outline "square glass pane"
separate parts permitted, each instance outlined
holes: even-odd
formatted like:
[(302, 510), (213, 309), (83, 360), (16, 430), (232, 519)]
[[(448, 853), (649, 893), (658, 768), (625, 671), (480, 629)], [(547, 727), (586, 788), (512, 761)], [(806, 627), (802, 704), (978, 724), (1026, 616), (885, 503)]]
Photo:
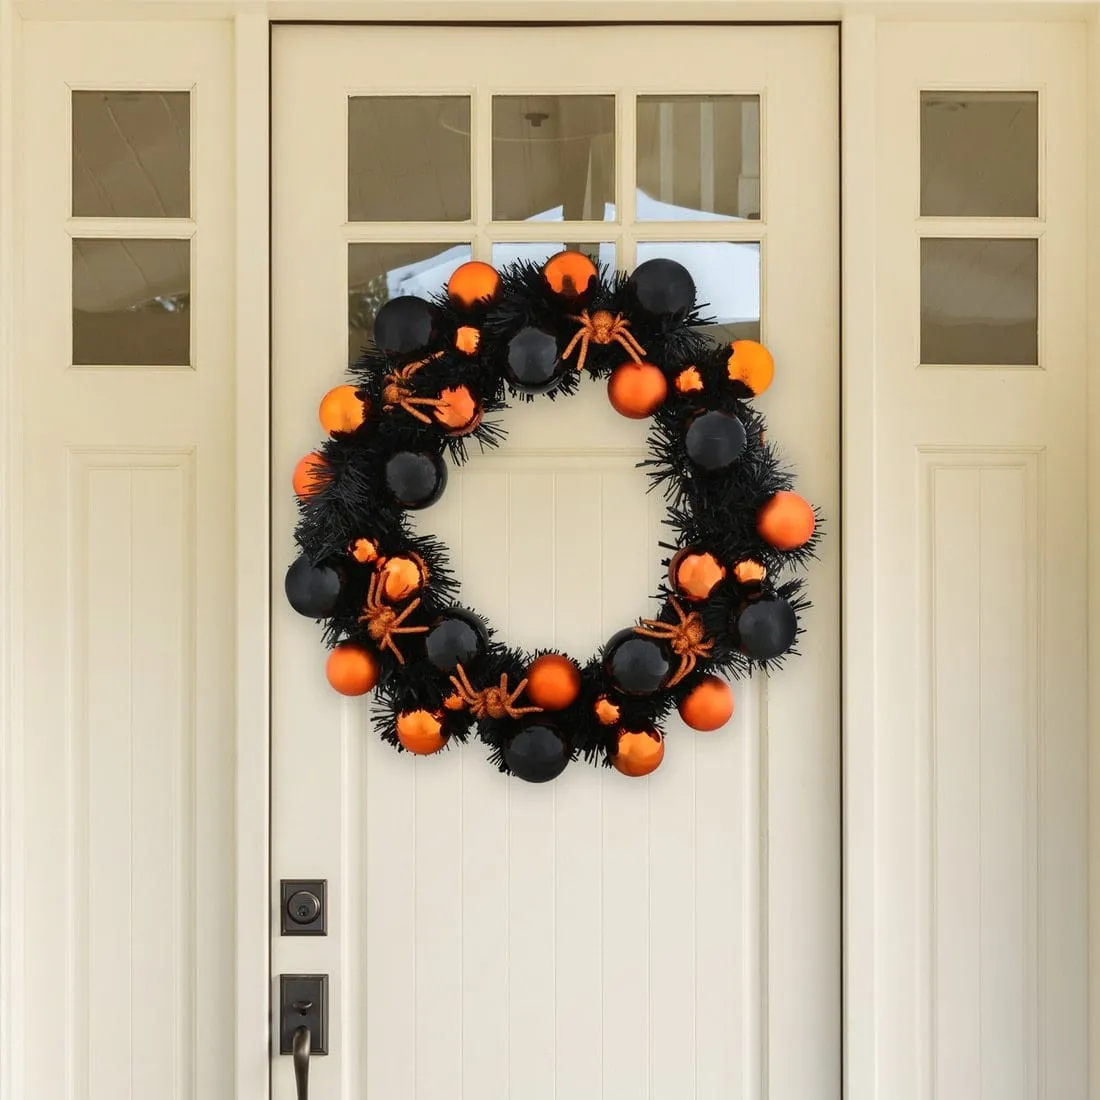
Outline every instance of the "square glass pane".
[(697, 287), (697, 300), (701, 314), (713, 322), (701, 327), (720, 343), (744, 338), (760, 340), (760, 273), (761, 251), (759, 242), (639, 242), (637, 246), (637, 264), (656, 257), (664, 257), (679, 261), (691, 274)]
[(348, 219), (352, 221), (469, 221), (471, 214), (470, 100), (464, 96), (357, 96), (348, 99)]
[(354, 362), (372, 338), (374, 319), (380, 307), (392, 298), (408, 295), (429, 299), (442, 290), (456, 268), (473, 257), (470, 244), (351, 243), (348, 252), (348, 306), (349, 362)]
[(1038, 92), (970, 91), (921, 92), (921, 215), (930, 216), (1036, 217), (1038, 213)]
[(78, 217), (190, 218), (190, 96), (188, 92), (124, 91), (72, 91), (72, 215)]
[(601, 269), (606, 268), (609, 276), (613, 277), (616, 270), (616, 246), (613, 242), (591, 243), (497, 242), (492, 245), (492, 265), (500, 270), (512, 263), (522, 260), (534, 263), (541, 264), (557, 253), (566, 249), (582, 252), (593, 260)]
[(78, 239), (73, 239), (72, 304), (72, 364), (77, 365), (130, 366), (190, 366), (191, 245), (189, 240), (161, 239)]
[(760, 97), (747, 95), (706, 95), (674, 96), (639, 96), (637, 103), (637, 220), (695, 220), (760, 219)]
[(935, 365), (1038, 365), (1038, 240), (1030, 239), (925, 238), (921, 244), (921, 363)]
[(494, 220), (593, 221), (615, 220), (615, 98), (611, 95), (502, 96), (492, 99), (492, 167), (493, 197), (492, 216)]

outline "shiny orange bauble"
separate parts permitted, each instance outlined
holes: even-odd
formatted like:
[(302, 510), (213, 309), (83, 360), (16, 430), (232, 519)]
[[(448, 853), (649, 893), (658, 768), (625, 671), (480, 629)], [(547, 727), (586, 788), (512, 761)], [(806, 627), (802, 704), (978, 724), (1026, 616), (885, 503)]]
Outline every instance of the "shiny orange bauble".
[(764, 581), (767, 575), (767, 571), (764, 565), (752, 559), (745, 559), (736, 563), (733, 569), (733, 576), (738, 583), (743, 585), (758, 584)]
[(447, 738), (444, 732), (440, 714), (424, 709), (418, 709), (399, 713), (396, 723), (397, 740), (407, 751), (421, 755), (427, 755), (437, 752), (445, 745)]
[(448, 295), (463, 306), (469, 308), (480, 302), (487, 302), (493, 299), (499, 290), (500, 277), (497, 271), (490, 265), (481, 261), (469, 261), (459, 266), (450, 277), (447, 286)]
[(683, 393), (695, 392), (703, 390), (703, 382), (699, 370), (694, 366), (689, 366), (680, 371), (675, 380), (675, 385), (678, 392)]
[(329, 435), (354, 432), (364, 423), (368, 405), (357, 396), (355, 387), (350, 385), (340, 385), (327, 392), (320, 404), (318, 416), (322, 427)]
[(428, 572), (426, 564), (416, 553), (410, 553), (406, 555), (398, 555), (387, 559), (377, 568), (382, 580), (381, 584), (384, 595), (390, 602), (400, 602), (410, 597), (427, 582)]
[(622, 774), (632, 777), (642, 777), (652, 772), (661, 764), (664, 753), (664, 738), (658, 729), (639, 731), (621, 731), (618, 736), (616, 751), (612, 757), (612, 764)]
[(333, 649), (328, 658), (326, 666), (326, 675), (331, 686), (339, 693), (350, 696), (358, 696), (368, 692), (376, 685), (379, 675), (379, 664), (373, 653), (363, 647), (353, 643), (344, 643)]
[(608, 383), (608, 393), (611, 404), (621, 415), (633, 419), (643, 419), (651, 415), (663, 402), (667, 395), (667, 382), (662, 371), (653, 364), (628, 362), (614, 368)]
[(582, 298), (589, 292), (591, 283), (598, 279), (598, 270), (592, 260), (583, 253), (567, 250), (556, 254), (547, 261), (543, 269), (544, 279), (554, 293), (568, 300)]
[(458, 711), (464, 709), (467, 705), (466, 701), (462, 695), (456, 691), (447, 696), (443, 701), (443, 707), (448, 710), (453, 711)]
[(305, 499), (313, 495), (324, 486), (323, 471), (327, 469), (328, 465), (324, 457), (318, 452), (311, 452), (300, 459), (295, 467), (292, 478), (293, 487), (294, 491), (300, 499)]
[(670, 583), (677, 593), (690, 600), (703, 600), (708, 598), (716, 586), (725, 579), (726, 569), (712, 553), (706, 552), (700, 553), (687, 548), (677, 552), (670, 562), (668, 573)]
[(752, 340), (738, 340), (731, 343), (731, 353), (727, 362), (728, 375), (731, 380), (743, 383), (756, 395), (762, 393), (771, 385), (774, 375), (774, 361), (769, 351), (761, 344)]
[(790, 491), (779, 491), (759, 511), (757, 517), (757, 530), (763, 539), (777, 549), (784, 551), (796, 550), (807, 543), (816, 528), (813, 507), (802, 496)]
[(622, 709), (605, 695), (601, 695), (595, 702), (594, 710), (598, 720), (602, 725), (613, 725), (619, 721)]
[(575, 663), (567, 657), (556, 654), (546, 654), (537, 658), (528, 668), (526, 694), (534, 705), (549, 711), (561, 710), (571, 705), (576, 699), (579, 693), (581, 681), (580, 671)]
[(378, 557), (378, 545), (375, 540), (364, 537), (353, 539), (349, 546), (349, 554), (358, 562), (365, 564), (375, 561)]
[(734, 712), (734, 699), (733, 692), (725, 681), (715, 676), (706, 676), (686, 695), (679, 705), (679, 713), (684, 722), (693, 729), (700, 731), (710, 731), (718, 729), (728, 721)]
[(459, 385), (455, 387), (443, 389), (439, 397), (440, 403), (433, 413), (434, 418), (449, 430), (447, 434), (453, 436), (463, 436), (471, 433), (480, 425), (482, 417), (482, 408), (465, 385)]
[(480, 331), (472, 326), (464, 325), (457, 329), (455, 335), (455, 347), (461, 353), (468, 356), (476, 354), (480, 345)]

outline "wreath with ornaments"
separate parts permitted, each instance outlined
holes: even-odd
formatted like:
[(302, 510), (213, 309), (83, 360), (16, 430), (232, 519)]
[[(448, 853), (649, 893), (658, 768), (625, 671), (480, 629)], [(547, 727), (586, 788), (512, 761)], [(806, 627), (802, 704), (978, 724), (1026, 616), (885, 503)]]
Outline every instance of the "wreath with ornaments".
[[(772, 382), (775, 364), (767, 348), (749, 339), (719, 344), (706, 334), (693, 280), (683, 265), (660, 257), (611, 278), (581, 252), (562, 251), (541, 265), (521, 261), (500, 272), (480, 261), (463, 263), (433, 300), (398, 296), (376, 312), (372, 343), (350, 369), (351, 381), (325, 393), (318, 414), (328, 440), (298, 462), (292, 478), (300, 509), (295, 535), (300, 554), (286, 573), (285, 590), (293, 610), (324, 623), (328, 682), (347, 697), (374, 693), (373, 718), (382, 738), (400, 750), (424, 756), (477, 737), (500, 770), (532, 783), (553, 780), (574, 760), (609, 765), (628, 776), (644, 776), (659, 766), (666, 748), (662, 725), (674, 707), (689, 728), (711, 732), (730, 720), (735, 704), (728, 681), (779, 665), (796, 644), (806, 600), (802, 580), (785, 576), (813, 554), (820, 520), (814, 508), (792, 490), (793, 479), (766, 437), (763, 418), (750, 402)], [(485, 449), (499, 444), (505, 432), (496, 418), (512, 400), (562, 399), (574, 394), (585, 377), (605, 380), (610, 404), (619, 415), (651, 422), (645, 470), (667, 502), (666, 576), (654, 612), (617, 632), (584, 661), (554, 650), (522, 651), (501, 640), (483, 614), (458, 602), (459, 588), (441, 541), (415, 531), (406, 512), (430, 507), (446, 491), (448, 460), (462, 464), (472, 442)]]

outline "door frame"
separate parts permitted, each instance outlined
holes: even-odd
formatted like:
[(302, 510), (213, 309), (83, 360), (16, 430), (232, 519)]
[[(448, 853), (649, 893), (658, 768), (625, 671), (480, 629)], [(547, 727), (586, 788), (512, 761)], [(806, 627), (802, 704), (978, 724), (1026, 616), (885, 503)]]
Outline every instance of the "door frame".
[[(235, 35), (236, 266), (237, 644), (236, 814), (237, 936), (236, 1096), (241, 1100), (259, 1100), (269, 1095), (269, 930), (271, 895), (268, 867), (269, 576), (243, 548), (269, 525), (269, 424), (250, 413), (269, 399), (270, 263), (269, 85), (271, 28), (275, 22), (391, 21), (394, 8), (377, 0), (0, 0), (0, 892), (0, 1100), (20, 1100), (22, 952), (22, 718), (20, 641), (22, 634), (22, 472), (19, 361), (21, 232), (15, 168), (24, 139), (18, 126), (22, 22), (31, 19), (101, 20), (198, 19), (232, 21)], [(851, 1100), (888, 1100), (879, 1095), (877, 1010), (883, 978), (875, 949), (878, 892), (876, 792), (876, 640), (872, 629), (852, 629), (874, 621), (875, 593), (872, 585), (846, 583), (846, 578), (872, 576), (876, 343), (875, 138), (876, 31), (882, 19), (1087, 21), (1089, 61), (1089, 280), (1100, 283), (1100, 2), (977, 0), (963, 4), (933, 0), (874, 0), (856, 5), (829, 0), (680, 0), (676, 22), (839, 22), (841, 47), (841, 447), (842, 765), (843, 1050), (844, 1094)], [(457, 19), (453, 0), (406, 0), (401, 22), (637, 21), (661, 11), (641, 0), (469, 0)], [(1100, 315), (1094, 310), (1089, 323), (1089, 627), (1100, 638)], [(1090, 770), (1090, 1002), (1100, 1005), (1100, 766)], [(1089, 755), (1100, 762), (1100, 646), (1090, 645)], [(1090, 1018), (1090, 1096), (1100, 1100), (1100, 1011)]]

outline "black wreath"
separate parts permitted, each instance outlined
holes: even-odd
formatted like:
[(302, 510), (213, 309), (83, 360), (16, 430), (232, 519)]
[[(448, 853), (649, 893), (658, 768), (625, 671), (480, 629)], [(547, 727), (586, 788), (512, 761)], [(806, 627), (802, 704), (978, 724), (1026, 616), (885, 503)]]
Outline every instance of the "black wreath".
[[(477, 261), (462, 265), (433, 301), (401, 296), (381, 306), (374, 323), (374, 341), (350, 370), (353, 382), (326, 393), (319, 415), (330, 438), (299, 462), (293, 479), (301, 510), (295, 536), (301, 554), (285, 577), (288, 601), (301, 614), (324, 621), (329, 683), (348, 696), (375, 690), (374, 718), (383, 739), (400, 749), (426, 755), (477, 732), (499, 769), (536, 783), (555, 778), (571, 760), (608, 763), (627, 775), (645, 775), (659, 764), (665, 748), (659, 725), (674, 706), (694, 729), (717, 729), (733, 712), (728, 680), (775, 667), (795, 645), (806, 600), (802, 580), (777, 578), (813, 554), (819, 525), (815, 510), (791, 490), (793, 479), (765, 438), (764, 419), (748, 402), (772, 382), (772, 356), (756, 341), (717, 344), (704, 334), (692, 279), (684, 267), (666, 258), (645, 262), (630, 276), (607, 277), (582, 253), (567, 251), (540, 265), (521, 262), (500, 273)], [(507, 407), (507, 398), (570, 397), (584, 374), (607, 380), (611, 403), (624, 416), (652, 418), (645, 469), (667, 500), (667, 583), (660, 585), (658, 614), (619, 631), (583, 665), (552, 649), (527, 653), (500, 642), (483, 616), (457, 603), (458, 585), (439, 539), (415, 534), (404, 512), (433, 504), (447, 486), (445, 455), (462, 464), (471, 440), (483, 448), (498, 445), (505, 432), (489, 415)]]

